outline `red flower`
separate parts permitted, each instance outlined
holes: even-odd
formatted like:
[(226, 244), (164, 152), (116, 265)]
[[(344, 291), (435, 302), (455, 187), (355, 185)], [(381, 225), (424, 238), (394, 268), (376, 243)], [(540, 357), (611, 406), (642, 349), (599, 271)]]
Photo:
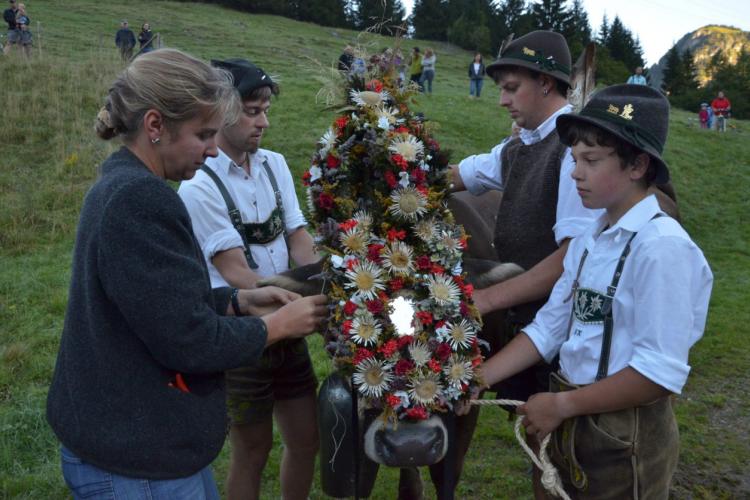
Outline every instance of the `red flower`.
[(384, 175), (385, 180), (388, 185), (391, 189), (394, 189), (398, 184), (398, 182), (393, 172), (389, 170), (387, 170)]
[(390, 241), (398, 240), (402, 240), (406, 237), (406, 233), (405, 230), (397, 230), (392, 228), (388, 230), (387, 235), (387, 239)]
[(371, 261), (376, 263), (380, 263), (381, 259), (380, 255), (384, 245), (374, 243), (369, 245), (368, 244), (368, 249), (367, 258)]
[(383, 85), (379, 80), (375, 79), (369, 81), (366, 85), (366, 89), (372, 91), (380, 93), (383, 89)]
[(401, 349), (407, 346), (413, 342), (414, 338), (412, 335), (405, 335), (398, 338), (398, 348)]
[(397, 291), (402, 289), (404, 285), (403, 279), (401, 278), (395, 278), (389, 281), (389, 286), (392, 291)]
[(406, 415), (410, 418), (416, 420), (425, 420), (429, 417), (425, 408), (421, 406), (416, 407), (410, 408), (406, 410)]
[(372, 357), (374, 353), (365, 348), (359, 348), (355, 353), (352, 362), (355, 366), (363, 361)]
[(392, 394), (387, 394), (386, 397), (386, 401), (389, 406), (395, 409), (396, 408), (401, 404), (401, 398), (398, 397)]
[(439, 143), (435, 140), (431, 138), (426, 141), (429, 147), (434, 151), (439, 151), (440, 147)]
[(409, 133), (409, 129), (405, 126), (402, 125), (396, 128), (395, 127), (394, 133)]
[(368, 300), (370, 301), (366, 301), (366, 306), (369, 312), (373, 314), (378, 314), (382, 312), (384, 308), (383, 304), (381, 301), (377, 300)]
[(413, 170), (412, 174), (414, 178), (415, 182), (418, 186), (422, 185), (426, 180), (426, 173), (420, 168), (418, 168)]
[(420, 255), (416, 260), (416, 264), (418, 269), (423, 271), (430, 270), (432, 267), (432, 262), (429, 256), (425, 255)]
[(353, 219), (350, 219), (346, 221), (339, 224), (339, 229), (343, 231), (347, 231), (357, 226), (359, 222)]
[(466, 303), (464, 302), (460, 302), (459, 308), (461, 316), (468, 316), (469, 314), (469, 309)]
[(453, 275), (452, 278), (454, 282), (458, 287), (462, 289), (465, 285), (463, 277), (460, 275)]
[(435, 351), (436, 356), (442, 361), (445, 361), (452, 354), (452, 350), (449, 344), (445, 343), (440, 343)]
[(393, 154), (391, 157), (393, 163), (399, 167), (405, 172), (408, 168), (408, 163), (406, 159), (402, 156), (398, 154)]
[(417, 185), (415, 189), (421, 193), (426, 197), (430, 196), (429, 195), (429, 190), (426, 186), (422, 185), (418, 186)]
[(433, 314), (428, 311), (418, 311), (415, 315), (420, 321), (423, 325), (431, 325), (433, 322)]
[(395, 353), (397, 349), (397, 340), (391, 339), (382, 345), (377, 351), (381, 353), (387, 358), (391, 357)]
[(482, 359), (481, 357), (477, 357), (471, 360), (472, 367), (476, 368), (477, 366), (481, 365), (482, 361)]
[(460, 238), (459, 243), (462, 249), (465, 250), (467, 249), (468, 245), (468, 237), (465, 235)]
[(349, 120), (348, 116), (342, 116), (335, 120), (335, 124), (336, 128), (339, 130), (340, 134), (346, 126), (348, 124)]
[(429, 367), (432, 371), (436, 373), (440, 373), (442, 369), (440, 362), (439, 362), (433, 358), (431, 358), (427, 363)]
[(466, 284), (463, 288), (464, 294), (465, 294), (467, 298), (472, 298), (474, 289), (473, 285), (469, 284)]
[(303, 185), (308, 186), (310, 185), (311, 172), (308, 170), (303, 173), (302, 178)]
[(334, 198), (328, 193), (323, 192), (319, 195), (318, 200), (318, 205), (322, 210), (329, 211), (333, 208), (334, 204)]
[(354, 314), (358, 308), (357, 304), (351, 301), (347, 301), (343, 309), (344, 313), (348, 316), (350, 316)]
[(347, 320), (343, 322), (342, 327), (342, 332), (348, 336), (353, 325), (353, 321), (351, 320)]
[(337, 168), (341, 163), (341, 159), (329, 153), (327, 156), (326, 160), (326, 164), (328, 168), (333, 169)]
[(346, 265), (348, 270), (353, 270), (354, 266), (358, 264), (359, 262), (359, 260), (355, 258), (350, 260), (348, 260)]
[(433, 263), (431, 267), (431, 272), (434, 274), (442, 274), (446, 271), (445, 270), (442, 266), (436, 263)]
[(407, 374), (415, 368), (415, 364), (412, 360), (406, 359), (401, 359), (395, 364), (394, 371), (397, 376), (402, 376)]

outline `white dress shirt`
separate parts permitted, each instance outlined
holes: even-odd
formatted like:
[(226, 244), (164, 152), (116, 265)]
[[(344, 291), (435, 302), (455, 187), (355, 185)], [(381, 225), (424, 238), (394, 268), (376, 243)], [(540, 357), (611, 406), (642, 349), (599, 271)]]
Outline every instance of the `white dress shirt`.
[(613, 301), (613, 327), (608, 376), (629, 366), (650, 380), (674, 393), (680, 393), (689, 373), (688, 350), (703, 335), (713, 278), (711, 271), (702, 252), (678, 223), (668, 216), (653, 218), (661, 210), (652, 194), (630, 209), (614, 226), (607, 228), (606, 216), (600, 217), (583, 235), (572, 240), (564, 260), (564, 272), (556, 284), (548, 301), (524, 330), (544, 358), (550, 362), (559, 351), (562, 374), (573, 384), (589, 384), (595, 382), (601, 351), (603, 328), (602, 322), (582, 321), (578, 315), (573, 316), (568, 339), (568, 329), (574, 300), (569, 298), (584, 249), (589, 251), (579, 278), (580, 287), (606, 294), (618, 261), (629, 238), (634, 232), (638, 233), (632, 242)]
[[(237, 165), (220, 149), (217, 158), (207, 158), (205, 164), (219, 176), (240, 212), (244, 223), (265, 222), (276, 206), (276, 199), (269, 179), (262, 164), (263, 160), (267, 161), (276, 179), (282, 198), (286, 232), (290, 233), (306, 224), (297, 199), (293, 180), (283, 155), (260, 148), (251, 158), (249, 175), (242, 167)], [(190, 214), (195, 235), (202, 250), (209, 270), (212, 287), (229, 286), (212, 263), (213, 255), (234, 248), (243, 248), (241, 236), (231, 224), (226, 204), (216, 184), (205, 172), (199, 170), (193, 179), (182, 182), (178, 191)], [(251, 245), (251, 253), (259, 268), (253, 271), (264, 277), (288, 270), (289, 255), (284, 237), (281, 235), (267, 245)]]
[[(601, 214), (602, 210), (591, 210), (584, 207), (578, 194), (572, 176), (575, 165), (570, 148), (566, 148), (561, 166), (556, 216), (556, 223), (553, 229), (557, 243), (560, 244), (563, 240), (580, 235), (590, 224), (593, 218)], [(462, 180), (468, 191), (475, 195), (479, 195), (489, 190), (505, 190), (502, 181), (502, 150), (509, 141), (509, 137), (492, 149), (490, 153), (474, 155), (468, 157), (459, 163), (459, 170)], [(526, 145), (534, 144), (544, 139), (551, 133), (556, 133), (556, 119), (559, 115), (572, 112), (572, 105), (566, 105), (553, 114), (535, 130), (520, 129), (520, 140)]]

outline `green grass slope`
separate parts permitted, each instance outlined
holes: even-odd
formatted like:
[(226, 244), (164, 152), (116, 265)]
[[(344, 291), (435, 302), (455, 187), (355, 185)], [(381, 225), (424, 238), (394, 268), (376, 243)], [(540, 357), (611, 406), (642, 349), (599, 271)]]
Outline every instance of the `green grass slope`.
[[(95, 178), (97, 165), (118, 145), (95, 140), (92, 123), (108, 86), (122, 67), (112, 42), (119, 20), (127, 17), (133, 27), (147, 19), (169, 46), (180, 48), (204, 58), (247, 57), (281, 78), (283, 94), (274, 102), (265, 147), (284, 153), (297, 178), (306, 167), (316, 141), (333, 117), (316, 99), (320, 66), (331, 66), (346, 43), (356, 41), (357, 33), (296, 22), (271, 16), (253, 16), (211, 6), (185, 3), (136, 1), (119, 4), (81, 0), (49, 0), (28, 5), (36, 33), (35, 56), (27, 62), (17, 57), (0, 58), (0, 98), (3, 124), (0, 128), (0, 369), (0, 498), (65, 498), (67, 494), (59, 469), (57, 443), (45, 421), (43, 409), (65, 311), (75, 227), (82, 198)], [(687, 112), (673, 112), (666, 160), (671, 166), (686, 228), (704, 250), (716, 276), (707, 332), (691, 354), (692, 374), (684, 394), (675, 401), (682, 437), (682, 456), (674, 488), (676, 498), (734, 498), (750, 496), (749, 398), (744, 387), (750, 365), (749, 314), (745, 303), (750, 282), (749, 227), (744, 218), (749, 212), (750, 154), (749, 123), (733, 122), (734, 128), (724, 135), (700, 130)], [(471, 153), (487, 151), (509, 131), (508, 114), (497, 105), (498, 91), (488, 80), (481, 100), (469, 100), (466, 70), (472, 55), (448, 45), (432, 44), (438, 56), (434, 96), (420, 98), (414, 106), (439, 123), (438, 138), (456, 161)], [(511, 426), (502, 410), (485, 408), (457, 495), (461, 498), (529, 498), (528, 463), (513, 438)], [(280, 447), (278, 439), (264, 477), (263, 498), (279, 498), (278, 465)], [(396, 471), (383, 470), (372, 498), (395, 498)], [(331, 371), (318, 338), (311, 341), (319, 378)], [(227, 471), (227, 448), (215, 463), (216, 476), (221, 484)], [(376, 51), (393, 41), (370, 36), (359, 39)], [(317, 478), (311, 498), (322, 497)], [(404, 40), (405, 50), (425, 43)]]

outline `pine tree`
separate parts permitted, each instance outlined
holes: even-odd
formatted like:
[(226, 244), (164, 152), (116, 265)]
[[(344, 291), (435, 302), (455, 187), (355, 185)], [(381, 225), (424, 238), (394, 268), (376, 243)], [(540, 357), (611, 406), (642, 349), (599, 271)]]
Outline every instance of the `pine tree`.
[(405, 10), (400, 0), (351, 0), (351, 5), (355, 21), (355, 27), (360, 30), (365, 30), (369, 29), (377, 33), (384, 34), (394, 34), (402, 23), (405, 14)]
[(605, 14), (602, 19), (602, 23), (599, 28), (597, 36), (596, 41), (598, 45), (606, 47), (609, 39), (610, 28), (607, 16)]
[(684, 74), (683, 60), (676, 46), (673, 46), (668, 52), (665, 67), (663, 71), (663, 76), (662, 85), (669, 94), (675, 94), (679, 93), (680, 85), (680, 81)]
[(531, 12), (535, 25), (536, 29), (550, 30), (563, 33), (571, 18), (571, 14), (565, 5), (566, 0), (542, 0), (538, 3), (531, 4)]
[(587, 13), (582, 3), (582, 0), (574, 0), (570, 13), (570, 17), (563, 33), (567, 40), (573, 60), (576, 60), (583, 49), (591, 40), (592, 35)]
[(447, 0), (416, 0), (413, 7), (409, 21), (414, 30), (414, 36), (419, 39), (436, 40), (442, 41), (447, 40), (448, 21), (447, 12), (448, 4)]

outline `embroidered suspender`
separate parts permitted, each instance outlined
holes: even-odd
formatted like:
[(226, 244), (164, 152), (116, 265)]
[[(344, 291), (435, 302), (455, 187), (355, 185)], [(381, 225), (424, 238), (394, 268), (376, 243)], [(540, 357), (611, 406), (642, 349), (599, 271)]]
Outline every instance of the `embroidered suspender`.
[[(248, 240), (246, 229), (246, 225), (242, 222), (241, 214), (224, 184), (215, 172), (205, 164), (200, 167), (213, 181), (218, 188), (226, 204), (230, 221), (241, 237), (243, 244), (243, 251), (249, 267), (254, 270), (260, 266), (253, 259), (250, 246), (251, 244)], [(264, 158), (263, 166), (271, 184), (275, 197), (276, 205), (278, 209), (282, 226), (284, 225), (284, 210), (281, 195), (278, 184), (272, 171), (266, 160)], [(282, 230), (285, 241), (288, 249), (288, 236), (285, 229)]]
[[(611, 349), (611, 345), (613, 330), (613, 306), (614, 296), (621, 277), (625, 261), (630, 252), (631, 247), (631, 243), (638, 233), (634, 232), (628, 240), (622, 252), (613, 275), (611, 283), (608, 287), (604, 302), (602, 305), (602, 312), (604, 313), (603, 324), (603, 334), (599, 365), (595, 381), (599, 381), (607, 377)], [(576, 277), (571, 288), (571, 294), (565, 301), (572, 299), (576, 302), (580, 285), (579, 281), (581, 272), (585, 261), (588, 255), (588, 249), (584, 249), (577, 271)], [(566, 339), (570, 337), (575, 307), (575, 302), (571, 307), (571, 312)], [(662, 216), (662, 214), (656, 214), (651, 220)]]

